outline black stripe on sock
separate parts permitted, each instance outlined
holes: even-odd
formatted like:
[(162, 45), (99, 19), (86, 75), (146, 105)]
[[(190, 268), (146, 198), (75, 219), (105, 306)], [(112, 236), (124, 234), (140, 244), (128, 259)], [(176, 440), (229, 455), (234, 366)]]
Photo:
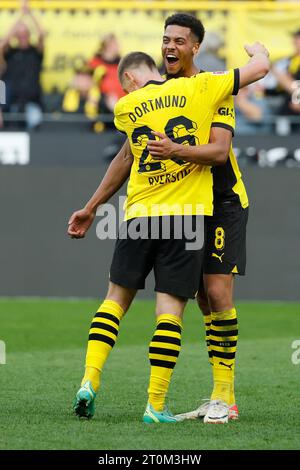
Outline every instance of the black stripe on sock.
[(217, 331), (212, 329), (210, 331), (210, 336), (216, 336), (227, 337), (225, 338), (232, 336), (237, 336), (238, 332), (237, 328), (236, 330), (224, 331), (226, 330), (221, 331)]
[(166, 330), (181, 333), (181, 327), (179, 325), (175, 325), (175, 324), (164, 322), (162, 322), (158, 324), (156, 328), (158, 330)]
[(210, 338), (210, 344), (215, 346), (224, 347), (235, 347), (237, 343), (237, 341), (219, 341), (211, 340)]
[(119, 319), (115, 316), (109, 313), (101, 312), (97, 312), (95, 315), (95, 317), (99, 318), (100, 317), (111, 320), (112, 321), (118, 325), (120, 324), (120, 323)]
[(110, 332), (116, 335), (117, 337), (118, 333), (118, 330), (112, 326), (108, 324), (100, 322), (94, 322), (91, 324), (91, 328), (97, 328), (105, 330)]
[(108, 344), (112, 347), (114, 346), (115, 342), (113, 339), (107, 336), (101, 334), (95, 333), (91, 333), (89, 336), (89, 340), (94, 340), (103, 342)]
[(150, 359), (150, 362), (151, 366), (163, 367), (164, 368), (173, 369), (175, 367), (176, 363), (174, 362), (175, 363), (168, 361), (161, 360), (155, 359)]
[(212, 353), (214, 357), (217, 357), (225, 359), (234, 359), (235, 357), (235, 352), (232, 352), (228, 353), (224, 352), (216, 351), (212, 349)]
[(207, 327), (211, 326), (211, 322), (209, 323), (205, 323), (206, 328)]
[(158, 354), (162, 355), (178, 357), (179, 355), (179, 351), (175, 350), (156, 347), (150, 346), (149, 349), (149, 353)]
[(213, 356), (211, 349), (209, 352), (208, 350), (208, 354), (209, 358), (212, 358)]
[(180, 346), (181, 344), (181, 340), (178, 338), (171, 337), (167, 336), (158, 335), (154, 335), (152, 339), (152, 342), (159, 342), (166, 343), (175, 344)]
[(235, 318), (236, 319), (224, 320), (212, 320), (212, 325), (216, 326), (220, 326), (235, 325), (237, 324), (237, 319)]

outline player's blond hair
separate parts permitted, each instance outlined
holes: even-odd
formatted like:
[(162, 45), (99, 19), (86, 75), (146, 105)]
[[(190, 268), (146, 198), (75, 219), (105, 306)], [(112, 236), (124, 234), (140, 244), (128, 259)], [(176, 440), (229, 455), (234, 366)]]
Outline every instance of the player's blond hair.
[(152, 57), (147, 54), (143, 52), (136, 51), (128, 54), (122, 58), (119, 64), (118, 69), (118, 77), (121, 84), (124, 80), (124, 72), (129, 70), (138, 68), (142, 65), (146, 66), (151, 70), (157, 70), (156, 64)]

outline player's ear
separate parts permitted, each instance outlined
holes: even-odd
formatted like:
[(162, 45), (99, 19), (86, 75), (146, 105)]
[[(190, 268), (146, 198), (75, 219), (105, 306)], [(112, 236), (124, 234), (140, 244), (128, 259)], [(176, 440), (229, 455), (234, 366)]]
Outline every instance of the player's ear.
[(124, 74), (125, 79), (129, 81), (129, 82), (133, 82), (134, 81), (134, 77), (131, 72), (127, 71), (125, 71)]
[(199, 51), (200, 47), (200, 43), (198, 42), (196, 43), (195, 43), (192, 50), (193, 50), (193, 55), (195, 56)]
[(134, 74), (129, 71), (125, 71), (124, 74), (124, 82), (126, 85), (126, 91), (129, 92), (134, 90), (135, 88), (136, 90), (136, 80)]

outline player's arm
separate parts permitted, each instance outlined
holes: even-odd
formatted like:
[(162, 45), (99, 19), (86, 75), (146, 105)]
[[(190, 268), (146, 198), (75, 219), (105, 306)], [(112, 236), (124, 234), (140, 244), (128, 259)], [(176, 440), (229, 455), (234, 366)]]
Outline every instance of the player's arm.
[(100, 205), (105, 203), (114, 195), (127, 179), (130, 173), (131, 167), (133, 160), (128, 140), (127, 139), (124, 145), (109, 166), (99, 186), (84, 208), (73, 213), (69, 221), (68, 234), (73, 238), (83, 238), (92, 224), (96, 214), (97, 209)]
[(239, 68), (239, 89), (263, 78), (269, 72), (271, 65), (269, 58), (269, 52), (263, 44), (257, 42), (252, 45), (245, 45), (244, 47), (247, 53), (250, 58), (249, 62), (244, 66)]
[(246, 65), (238, 68), (223, 72), (209, 72), (192, 77), (192, 78), (198, 82), (199, 87), (201, 87), (203, 100), (206, 101), (206, 106), (212, 109), (216, 109), (221, 104), (223, 100), (238, 93), (239, 89), (257, 81), (265, 76), (270, 69), (270, 62), (268, 56), (269, 54), (266, 48), (261, 44), (257, 42), (250, 46), (246, 45), (245, 49), (250, 58), (250, 59)]
[(227, 129), (219, 127), (212, 127), (210, 135), (210, 143), (202, 145), (191, 146), (175, 143), (164, 134), (158, 132), (154, 132), (155, 137), (156, 135), (161, 140), (149, 140), (147, 146), (152, 158), (155, 160), (165, 160), (175, 157), (183, 159), (183, 160), (201, 165), (216, 166), (225, 164), (229, 154), (232, 138), (232, 132)]

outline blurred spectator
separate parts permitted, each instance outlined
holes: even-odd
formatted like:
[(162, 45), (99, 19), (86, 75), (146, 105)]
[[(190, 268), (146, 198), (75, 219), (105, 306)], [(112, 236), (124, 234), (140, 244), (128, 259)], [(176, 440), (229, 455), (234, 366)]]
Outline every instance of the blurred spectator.
[[(71, 83), (64, 96), (62, 108), (64, 112), (84, 113), (86, 116), (94, 121), (93, 127), (96, 132), (100, 132), (109, 127), (114, 128), (113, 123), (105, 123), (101, 122), (101, 114), (105, 113), (112, 114), (116, 103), (124, 94), (119, 82), (117, 73), (120, 57), (119, 44), (114, 34), (110, 34), (105, 36), (96, 54), (82, 67), (76, 71)], [(98, 118), (100, 113), (100, 121)]]
[(285, 115), (300, 115), (300, 40), (300, 29), (293, 34), (294, 54), (290, 57), (281, 61), (274, 65), (272, 71), (277, 80), (280, 87), (284, 90), (285, 96), (284, 102), (282, 107), (280, 110), (280, 114)]
[[(40, 75), (42, 65), (44, 45), (44, 32), (33, 14), (28, 7), (27, 1), (22, 1), (21, 15), (5, 37), (0, 41), (0, 54), (2, 54), (6, 64), (5, 71), (2, 78), (6, 84), (7, 98), (7, 103), (4, 110), (19, 113), (25, 113), (25, 120), (27, 128), (32, 129), (38, 126), (42, 121), (41, 98)], [(31, 33), (26, 20), (29, 20), (32, 26), (36, 30), (38, 40), (36, 45), (31, 45)]]
[(99, 88), (101, 94), (100, 103), (100, 111), (104, 113), (112, 113), (116, 103), (124, 94), (118, 79), (118, 75), (117, 71), (120, 58), (120, 49), (118, 41), (114, 34), (109, 34), (104, 37), (99, 49), (94, 56), (88, 63), (88, 65), (94, 72), (94, 80), (98, 82)]
[(75, 72), (75, 74), (68, 88), (65, 93), (62, 106), (64, 112), (75, 113), (84, 113), (89, 115), (87, 108), (87, 101), (89, 98), (90, 92), (93, 86), (92, 72), (87, 66), (83, 66)]
[(210, 71), (222, 71), (226, 69), (226, 64), (224, 60), (220, 56), (220, 50), (223, 45), (223, 41), (217, 33), (208, 31), (205, 35), (204, 39), (200, 47), (200, 50), (193, 61), (199, 70)]
[(269, 109), (268, 102), (265, 98), (263, 85), (262, 81), (240, 89), (240, 90), (235, 99), (236, 121), (236, 133), (240, 135), (246, 135), (261, 134), (271, 132), (271, 125), (267, 118), (271, 115), (271, 110)]

